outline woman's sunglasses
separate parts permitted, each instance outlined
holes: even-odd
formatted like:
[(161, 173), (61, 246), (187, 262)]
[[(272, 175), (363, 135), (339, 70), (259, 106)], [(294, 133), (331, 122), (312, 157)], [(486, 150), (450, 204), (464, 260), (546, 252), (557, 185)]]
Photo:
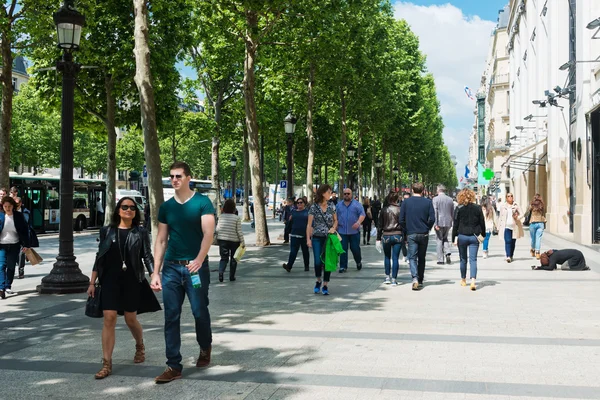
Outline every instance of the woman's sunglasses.
[(130, 210), (132, 211), (136, 211), (136, 209), (137, 209), (135, 205), (123, 205), (119, 208), (124, 211)]

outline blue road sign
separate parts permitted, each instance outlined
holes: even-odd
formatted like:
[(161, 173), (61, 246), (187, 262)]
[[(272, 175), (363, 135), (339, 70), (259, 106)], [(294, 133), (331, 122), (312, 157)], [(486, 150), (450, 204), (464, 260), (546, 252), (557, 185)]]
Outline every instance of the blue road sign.
[(280, 188), (285, 189), (287, 188), (287, 180), (281, 180), (280, 183)]
[(143, 175), (141, 175), (145, 178), (149, 177), (148, 176), (147, 170), (147, 166), (148, 165), (144, 164), (143, 169)]

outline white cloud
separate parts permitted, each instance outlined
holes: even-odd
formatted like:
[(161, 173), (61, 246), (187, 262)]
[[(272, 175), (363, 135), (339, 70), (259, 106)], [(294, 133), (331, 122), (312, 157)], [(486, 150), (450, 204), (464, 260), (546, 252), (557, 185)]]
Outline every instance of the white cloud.
[(394, 7), (396, 19), (405, 19), (419, 38), (421, 51), (427, 56), (427, 68), (434, 76), (441, 106), (441, 111), (445, 126), (444, 139), (451, 153), (457, 156), (459, 170), (463, 168), (468, 157), (469, 137), (474, 119), (473, 111), (474, 102), (465, 96), (464, 87), (469, 86), (474, 93), (478, 90), (484, 68), (490, 42), (491, 34), (497, 22), (484, 20), (477, 16), (467, 16), (458, 8), (450, 4), (426, 6), (419, 6), (409, 2), (397, 2)]

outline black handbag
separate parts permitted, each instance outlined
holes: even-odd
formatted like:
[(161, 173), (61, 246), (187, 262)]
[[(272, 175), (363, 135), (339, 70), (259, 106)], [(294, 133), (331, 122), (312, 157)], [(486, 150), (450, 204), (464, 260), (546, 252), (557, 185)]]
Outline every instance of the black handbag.
[(85, 310), (85, 315), (92, 318), (103, 318), (103, 312), (101, 304), (101, 285), (96, 285), (96, 289), (93, 297), (89, 296), (86, 303)]
[(525, 213), (523, 225), (525, 226), (529, 226), (530, 224), (531, 214), (531, 210), (529, 210)]

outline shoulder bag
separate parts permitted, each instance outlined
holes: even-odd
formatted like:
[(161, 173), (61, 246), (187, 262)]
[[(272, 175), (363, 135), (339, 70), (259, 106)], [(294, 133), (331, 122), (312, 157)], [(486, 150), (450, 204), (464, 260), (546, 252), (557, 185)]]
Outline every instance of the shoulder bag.
[(92, 318), (103, 318), (103, 312), (101, 304), (101, 285), (97, 284), (95, 290), (94, 297), (89, 296), (86, 303), (85, 310), (85, 315)]

